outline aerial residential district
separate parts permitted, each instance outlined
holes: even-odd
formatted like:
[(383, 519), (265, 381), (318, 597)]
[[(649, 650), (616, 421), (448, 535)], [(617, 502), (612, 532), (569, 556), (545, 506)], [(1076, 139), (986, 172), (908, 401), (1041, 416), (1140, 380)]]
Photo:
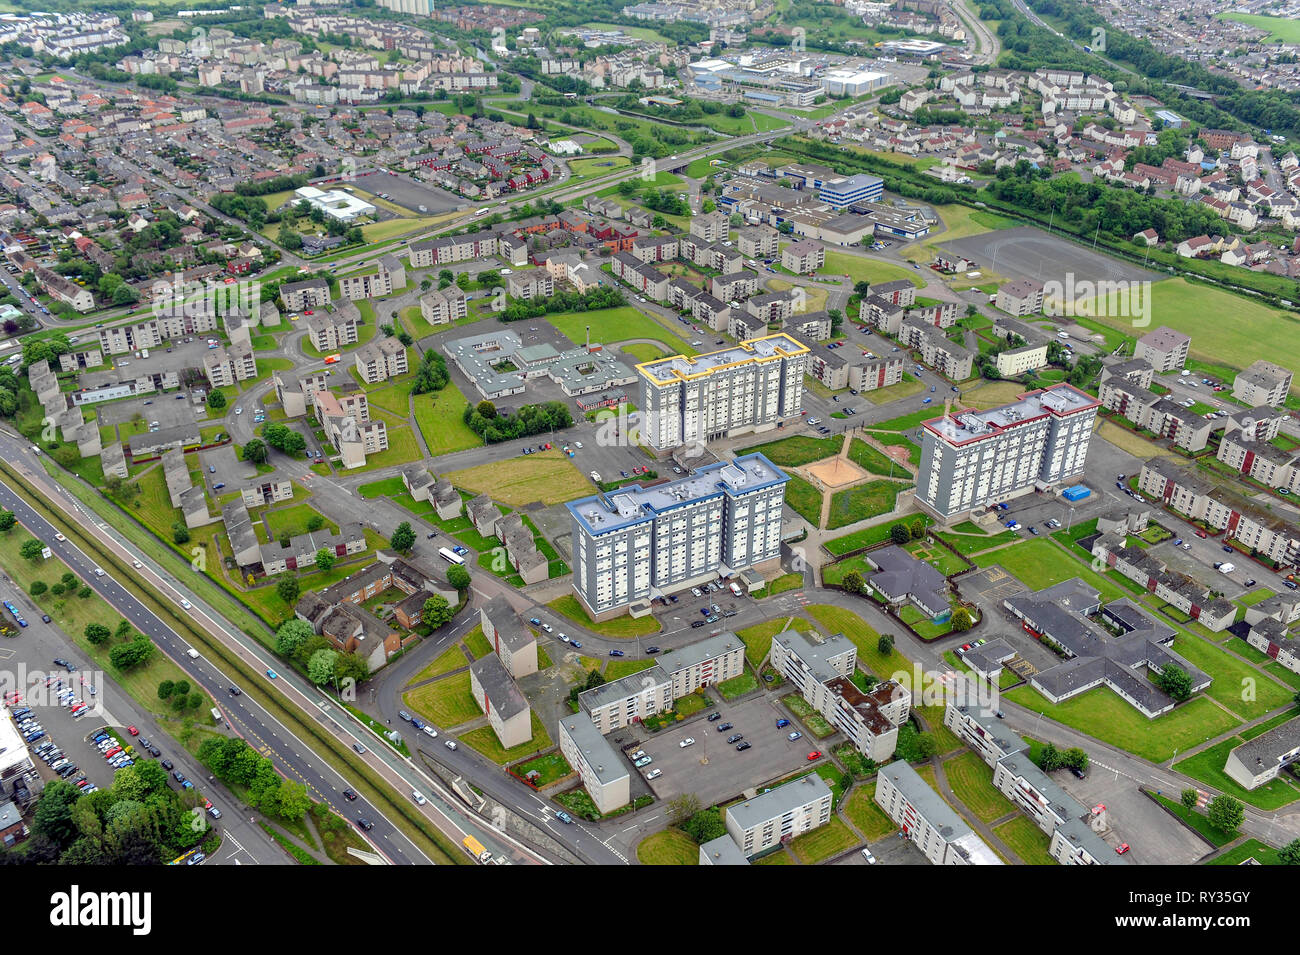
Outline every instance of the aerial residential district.
[(1096, 0), (533, 0), (505, 5), (425, 0), (49, 1), (38, 11), (0, 0), (0, 861), (38, 865), (747, 865), (1212, 866), (1300, 864), (1300, 3), (1282, 0), (1156, 6)]

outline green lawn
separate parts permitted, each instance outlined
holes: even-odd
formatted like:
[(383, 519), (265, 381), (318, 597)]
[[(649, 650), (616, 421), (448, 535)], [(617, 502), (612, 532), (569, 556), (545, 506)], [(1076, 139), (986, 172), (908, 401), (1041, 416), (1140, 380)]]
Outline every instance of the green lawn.
[(672, 329), (630, 306), (617, 308), (549, 315), (544, 318), (571, 341), (582, 344), (586, 339), (586, 327), (590, 326), (592, 343), (610, 344), (633, 339), (647, 339), (661, 342), (673, 350), (674, 354), (692, 355), (697, 354)]
[(513, 767), (514, 771), (519, 775), (527, 778), (529, 773), (534, 772), (538, 773), (537, 777), (533, 779), (534, 784), (540, 788), (567, 777), (573, 775), (574, 770), (559, 752), (555, 751), (534, 758)]
[(681, 830), (676, 828), (668, 828), (644, 838), (637, 846), (637, 858), (644, 865), (699, 865), (699, 846)]
[(975, 555), (972, 560), (978, 568), (998, 564), (1031, 589), (1038, 590), (1075, 577), (1094, 587), (1102, 594), (1103, 603), (1116, 600), (1128, 595), (1126, 590), (1070, 556), (1053, 542), (1040, 537), (996, 550)]
[(1232, 737), (1177, 762), (1173, 766), (1174, 770), (1199, 781), (1224, 794), (1231, 795), (1244, 803), (1266, 810), (1279, 809), (1300, 799), (1300, 791), (1285, 773), (1264, 785), (1248, 791), (1225, 773), (1224, 768), (1229, 752), (1244, 741), (1241, 737)]
[(484, 441), (463, 422), (462, 413), (468, 403), (454, 383), (450, 383), (439, 392), (414, 396), (415, 420), (431, 456), (435, 457), (461, 450), (482, 445)]
[(418, 673), (406, 684), (409, 686), (439, 676), (468, 665), (469, 662), (459, 644), (454, 644), (445, 650)]
[[(1208, 674), (1213, 681), (1205, 693), (1246, 720), (1252, 720), (1288, 703), (1294, 695), (1293, 691), (1265, 676), (1258, 670), (1219, 647), (1199, 637), (1178, 633), (1171, 649)], [(1243, 687), (1248, 685), (1247, 680), (1254, 683), (1254, 700), (1243, 700)]]
[(785, 503), (814, 528), (820, 525), (823, 496), (812, 484), (796, 475), (789, 474), (785, 494)]
[(460, 735), (459, 740), (499, 765), (505, 765), (537, 751), (550, 748), (553, 744), (538, 714), (534, 711), (530, 713), (532, 739), (507, 749), (502, 746), (492, 726), (483, 726)]
[(750, 671), (746, 671), (741, 674), (718, 684), (718, 691), (726, 700), (732, 700), (758, 689), (759, 685), (757, 678)]
[(791, 573), (782, 575), (769, 582), (765, 586), (754, 592), (752, 596), (756, 599), (761, 599), (785, 592), (802, 588), (804, 581), (803, 575), (798, 573)]
[(1253, 859), (1263, 865), (1281, 865), (1277, 850), (1253, 838), (1250, 838), (1207, 863), (1207, 865), (1239, 865), (1248, 859)]
[(623, 659), (613, 659), (607, 664), (604, 675), (607, 681), (613, 681), (652, 667), (656, 661), (652, 659), (635, 660)]
[(916, 272), (890, 263), (844, 252), (836, 252), (828, 248), (825, 257), (825, 264), (818, 274), (825, 275), (849, 275), (854, 282), (865, 280), (875, 284), (906, 279), (915, 286), (919, 286)]
[(856, 614), (848, 610), (830, 605), (811, 605), (803, 609), (817, 621), (824, 633), (842, 633), (858, 647), (858, 667), (871, 671), (882, 680), (891, 678), (895, 673), (900, 673), (900, 682), (910, 687), (910, 675), (913, 668), (913, 663), (896, 648), (887, 656), (878, 650), (879, 633)]
[(293, 536), (307, 532), (308, 521), (315, 516), (323, 521), (322, 529), (334, 533), (338, 533), (338, 526), (325, 518), (309, 505), (299, 504), (265, 511), (265, 519), (270, 525), (272, 537), (277, 539), (286, 534)]
[(470, 691), (470, 675), (467, 671), (457, 674), (405, 693), (402, 698), (409, 708), (441, 727), (453, 727), (477, 718), (482, 715)]
[(955, 796), (971, 810), (982, 822), (989, 823), (1017, 810), (1015, 806), (993, 786), (993, 772), (976, 753), (967, 752), (942, 763), (944, 772)]
[(888, 513), (894, 509), (897, 495), (913, 485), (886, 480), (874, 480), (832, 494), (826, 525), (828, 529), (835, 529), (868, 518)]
[(850, 460), (870, 473), (886, 477), (907, 477), (907, 471), (896, 462), (861, 439), (854, 438), (851, 443), (848, 455)]
[(464, 637), (465, 644), (476, 661), (492, 653), (492, 647), (485, 635), (480, 624), (471, 629)]
[(907, 450), (909, 463), (915, 468), (919, 467), (921, 459), (921, 449), (916, 443), (900, 434), (889, 432), (873, 432), (871, 436), (876, 441), (881, 444), (892, 447), (901, 447)]
[(364, 484), (358, 487), (358, 492), (363, 499), (370, 499), (398, 495), (405, 492), (405, 485), (401, 477), (394, 477)]
[(1058, 704), (1052, 704), (1030, 686), (1022, 686), (1007, 692), (1006, 697), (1025, 707), (1153, 762), (1162, 762), (1171, 758), (1176, 751), (1184, 750), (1233, 728), (1238, 722), (1207, 697), (1198, 697), (1151, 721), (1106, 687), (1097, 687)]
[(862, 785), (855, 786), (844, 805), (844, 811), (854, 825), (867, 841), (872, 842), (885, 838), (897, 830), (897, 825), (889, 818), (875, 801), (876, 782), (873, 780)]
[(1027, 865), (1057, 865), (1056, 861), (1048, 853), (1050, 839), (1027, 816), (1018, 817), (998, 827), (993, 830), (1014, 853)]
[(1233, 12), (1215, 14), (1216, 18), (1229, 20), (1245, 24), (1268, 33), (1264, 40), (1265, 44), (1276, 42), (1293, 45), (1300, 42), (1300, 23), (1292, 19), (1262, 15), (1246, 14)]
[(808, 436), (796, 435), (790, 437), (752, 446), (736, 452), (736, 457), (757, 452), (763, 454), (775, 464), (781, 467), (792, 467), (804, 465), (839, 453), (842, 447), (843, 435), (835, 435), (829, 438), (815, 438)]
[(977, 536), (973, 534), (939, 533), (937, 536), (960, 553), (968, 556), (1005, 544), (1009, 544), (1019, 539), (1019, 535), (1012, 531), (1007, 530), (992, 536), (987, 535)]
[(789, 843), (789, 850), (805, 865), (818, 863), (853, 848), (860, 840), (838, 817), (833, 816), (827, 824), (797, 837)]
[(789, 629), (804, 631), (811, 628), (809, 622), (801, 618), (794, 618), (787, 628), (785, 619), (774, 619), (737, 631), (737, 635), (746, 645), (746, 659), (752, 667), (757, 668), (770, 651), (772, 639), (775, 635)]
[[(1248, 297), (1179, 277), (1154, 283), (1151, 290), (1151, 309), (1167, 325), (1192, 337), (1191, 355), (1242, 370), (1259, 357), (1259, 342), (1265, 341), (1275, 344), (1272, 360), (1296, 373), (1300, 373), (1300, 329), (1295, 315)], [(1118, 314), (1124, 310), (1113, 307), (1091, 308), (1092, 313), (1105, 312), (1097, 320), (1119, 330), (1132, 332), (1131, 318)]]
[(606, 636), (630, 638), (649, 635), (660, 631), (661, 627), (654, 615), (636, 618), (626, 615), (599, 623), (592, 621), (576, 597), (572, 595), (566, 595), (546, 604), (549, 608), (573, 621), (583, 627)]
[(1173, 800), (1161, 795), (1154, 795), (1155, 800), (1214, 846), (1220, 848), (1236, 840), (1237, 834), (1226, 834), (1210, 823), (1209, 819), (1203, 812), (1185, 807), (1180, 801)]
[[(826, 541), (823, 545), (828, 552), (835, 556), (839, 556), (874, 546), (890, 539), (892, 525), (899, 522), (895, 520), (882, 523), (866, 528)], [(909, 524), (919, 516), (928, 527), (933, 521), (923, 515), (908, 515), (905, 522)]]

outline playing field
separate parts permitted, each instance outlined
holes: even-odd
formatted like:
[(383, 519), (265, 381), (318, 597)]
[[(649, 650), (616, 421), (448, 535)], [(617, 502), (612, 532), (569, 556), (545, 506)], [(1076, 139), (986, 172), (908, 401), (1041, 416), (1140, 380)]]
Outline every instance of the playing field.
[(487, 493), (495, 500), (515, 508), (539, 501), (547, 505), (574, 499), (595, 492), (592, 484), (559, 449), (511, 459), (506, 465), (496, 462), (444, 474), (455, 486), (479, 493)]
[(630, 306), (618, 308), (550, 315), (545, 319), (574, 343), (586, 342), (587, 329), (590, 325), (591, 342), (604, 344), (637, 339), (645, 339), (660, 342), (672, 349), (674, 354), (695, 355), (696, 351), (688, 346), (674, 331)]
[[(1178, 278), (1157, 282), (1151, 289), (1151, 327), (1166, 325), (1191, 336), (1190, 355), (1242, 370), (1261, 356), (1260, 342), (1268, 342), (1268, 359), (1300, 374), (1300, 318), (1288, 312), (1270, 307), (1250, 298)], [(1095, 320), (1128, 334), (1144, 334), (1141, 328), (1135, 329), (1131, 318), (1094, 315)], [(1108, 307), (1092, 306), (1091, 311), (1118, 312), (1111, 295)]]
[(1235, 13), (1215, 14), (1219, 19), (1226, 19), (1245, 24), (1268, 32), (1268, 36), (1264, 38), (1264, 42), (1280, 42), (1286, 44), (1300, 44), (1300, 23), (1292, 19), (1276, 17)]

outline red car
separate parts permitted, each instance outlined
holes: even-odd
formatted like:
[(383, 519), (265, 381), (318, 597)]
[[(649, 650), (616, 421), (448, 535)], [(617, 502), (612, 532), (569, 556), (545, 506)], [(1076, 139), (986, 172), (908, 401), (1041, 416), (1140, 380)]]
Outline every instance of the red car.
[(1197, 538), (1206, 539), (1208, 536), (1206, 532), (1202, 530), (1198, 530), (1196, 533)]
[(305, 310), (303, 314), (308, 315), (313, 315), (315, 311), (311, 310)]
[(814, 761), (822, 757), (822, 751), (813, 751), (807, 754), (808, 761)]
[(1121, 843), (1116, 849), (1117, 854), (1123, 854), (1127, 853), (1130, 849), (1129, 844), (1125, 843)]
[(128, 733), (133, 736), (139, 736), (139, 730), (133, 725), (127, 727)]

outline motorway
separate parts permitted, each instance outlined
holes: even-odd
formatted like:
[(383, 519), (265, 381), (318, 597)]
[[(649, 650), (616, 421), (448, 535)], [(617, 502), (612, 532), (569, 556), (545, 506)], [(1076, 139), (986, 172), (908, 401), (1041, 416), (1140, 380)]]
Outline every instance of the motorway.
[[(0, 482), (0, 504), (15, 512), (20, 522), (99, 592), (101, 596), (153, 642), (217, 701), (231, 729), (268, 757), (285, 777), (303, 782), (315, 798), (326, 802), (345, 819), (364, 815), (376, 824), (365, 836), (379, 854), (394, 864), (427, 864), (432, 861), (384, 818), (382, 811), (360, 799), (352, 803), (342, 802), (341, 791), (356, 786), (313, 754), (308, 746), (247, 695), (230, 695), (231, 680), (206, 658), (196, 662), (187, 655), (190, 646), (110, 575), (96, 577), (92, 572), (97, 563), (70, 541), (56, 541), (57, 530), (26, 504), (9, 485)], [(408, 760), (403, 759), (356, 723), (338, 706), (291, 673), (281, 674), (281, 663), (268, 652), (235, 632), (182, 584), (147, 558), (122, 544), (109, 529), (90, 516), (61, 489), (51, 485), (43, 471), (26, 465), (31, 455), (20, 439), (0, 430), (0, 452), (56, 506), (73, 511), (70, 518), (112, 546), (123, 558), (142, 561), (141, 576), (160, 590), (192, 601), (191, 617), (256, 669), (277, 671), (276, 687), (294, 705), (329, 729), (342, 746), (364, 745), (370, 762), (403, 797), (417, 787), (430, 798), (424, 812), (457, 844), (466, 833), (475, 835), (489, 848), (518, 862), (544, 861), (515, 841), (493, 831)]]

